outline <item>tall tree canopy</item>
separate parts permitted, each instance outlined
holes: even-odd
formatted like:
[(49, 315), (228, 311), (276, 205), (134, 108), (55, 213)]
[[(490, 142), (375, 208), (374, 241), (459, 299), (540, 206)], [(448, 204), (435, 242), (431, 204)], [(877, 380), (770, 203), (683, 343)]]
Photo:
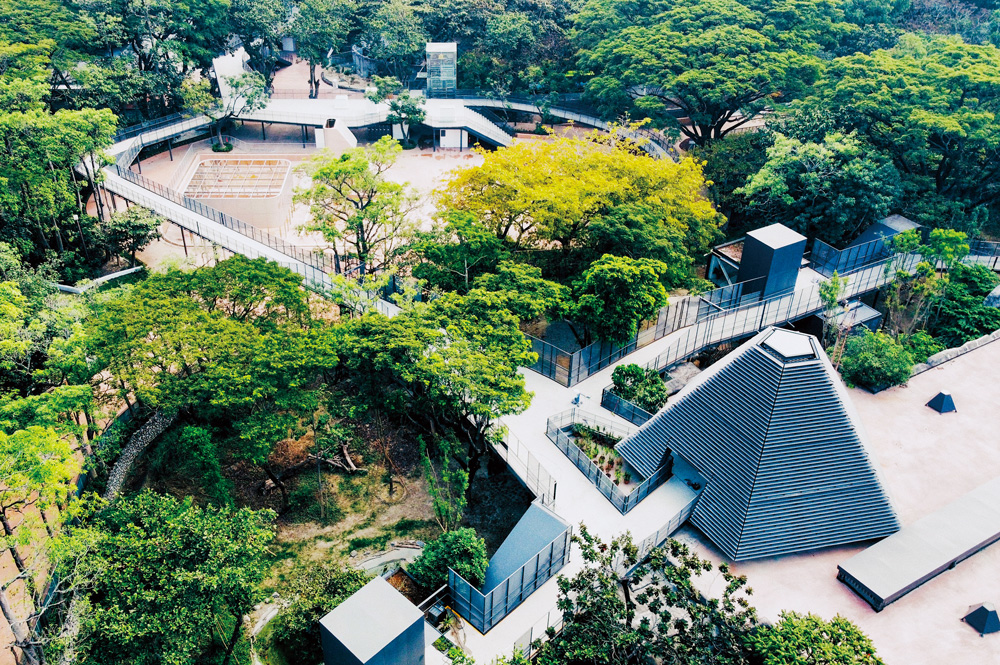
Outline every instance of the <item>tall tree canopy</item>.
[(813, 96), (804, 102), (805, 107), (831, 109), (831, 123), (849, 130), (855, 129), (878, 151), (890, 155), (904, 182), (903, 212), (933, 226), (946, 226), (974, 232), (986, 222), (991, 211), (1000, 201), (1000, 135), (997, 114), (1000, 109), (1000, 50), (993, 46), (968, 45), (957, 38), (921, 38), (909, 36), (893, 49), (866, 55), (858, 54), (831, 61)]
[(136, 497), (121, 499), (95, 517), (93, 525), (100, 535), (94, 550), (88, 558), (88, 565), (95, 571), (93, 588), (86, 594), (88, 609), (81, 614), (81, 633), (77, 644), (79, 661), (88, 665), (188, 663), (201, 654), (212, 640), (220, 618), (235, 622), (234, 633), (225, 636), (231, 649), (238, 639), (243, 617), (259, 601), (260, 585), (267, 571), (266, 548), (273, 538), (273, 512), (223, 508), (199, 508), (191, 503), (145, 491)]

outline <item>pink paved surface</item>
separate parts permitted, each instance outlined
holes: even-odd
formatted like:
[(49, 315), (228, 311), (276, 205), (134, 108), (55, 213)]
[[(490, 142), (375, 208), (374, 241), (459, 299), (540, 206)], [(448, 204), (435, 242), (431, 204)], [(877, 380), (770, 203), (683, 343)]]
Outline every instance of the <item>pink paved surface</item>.
[[(913, 378), (908, 385), (875, 395), (859, 390), (849, 391), (868, 433), (870, 449), (904, 525), (940, 508), (1000, 474), (1000, 383), (1000, 341), (986, 346)], [(984, 601), (1000, 602), (1000, 544), (995, 544), (915, 590), (878, 613), (836, 579), (837, 565), (865, 547), (836, 548), (805, 555), (761, 560), (735, 565), (735, 571), (748, 575), (754, 603), (764, 617), (775, 621), (781, 610), (811, 611), (828, 619), (838, 613), (857, 623), (872, 639), (887, 665), (936, 664), (956, 663), (982, 665), (1000, 663), (1000, 634), (981, 636), (960, 620), (969, 606)], [(951, 391), (959, 413), (941, 415), (924, 406), (938, 391)], [(678, 535), (717, 561), (721, 555), (696, 531), (686, 526)]]

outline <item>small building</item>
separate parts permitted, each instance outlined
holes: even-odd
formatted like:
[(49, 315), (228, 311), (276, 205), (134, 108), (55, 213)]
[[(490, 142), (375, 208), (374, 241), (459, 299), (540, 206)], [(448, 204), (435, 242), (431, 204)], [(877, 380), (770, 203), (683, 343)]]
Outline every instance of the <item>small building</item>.
[(1000, 539), (1000, 477), (975, 489), (939, 510), (908, 525), (897, 533), (866, 549), (838, 566), (838, 578), (853, 590), (877, 611)]
[(806, 237), (781, 224), (773, 224), (766, 227), (749, 232), (744, 240), (737, 281), (744, 283), (755, 282), (744, 287), (744, 292), (761, 292), (763, 298), (793, 290), (801, 267), (806, 245)]
[(383, 578), (377, 577), (319, 620), (325, 665), (424, 665), (428, 647), (438, 635), (425, 621), (422, 612)]
[(898, 520), (867, 451), (864, 431), (842, 382), (818, 341), (813, 336), (769, 327), (694, 378), (667, 407), (616, 448), (625, 461), (646, 478), (656, 472), (667, 450), (693, 466), (706, 482), (692, 514), (690, 523), (704, 533), (726, 556), (735, 561), (783, 555), (884, 537), (899, 529)]
[(428, 42), (426, 46), (427, 80), (427, 97), (455, 97), (457, 81), (457, 46), (455, 42), (442, 43)]

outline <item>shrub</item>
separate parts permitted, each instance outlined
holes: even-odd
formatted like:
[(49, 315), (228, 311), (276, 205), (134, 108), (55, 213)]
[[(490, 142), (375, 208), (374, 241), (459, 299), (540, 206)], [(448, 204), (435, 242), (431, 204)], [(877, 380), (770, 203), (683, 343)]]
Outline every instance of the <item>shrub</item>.
[(786, 665), (792, 663), (827, 663), (831, 665), (883, 665), (870, 638), (850, 621), (838, 615), (828, 622), (813, 614), (802, 615), (794, 612), (782, 612), (780, 621), (772, 626), (764, 626), (750, 637), (750, 646), (764, 665)]
[(651, 369), (645, 369), (635, 364), (629, 364), (616, 367), (612, 374), (613, 392), (620, 397), (633, 403), (649, 413), (655, 413), (660, 410), (667, 401), (668, 395), (667, 389), (658, 372)]
[(971, 340), (1000, 329), (1000, 309), (988, 307), (983, 304), (985, 298), (1000, 280), (995, 274), (983, 265), (970, 266), (956, 264), (951, 271), (941, 304), (929, 328), (929, 332), (946, 348), (957, 347)]
[(212, 148), (213, 152), (222, 153), (226, 153), (231, 152), (234, 148), (234, 144), (227, 142), (223, 143), (213, 143)]
[(319, 619), (365, 585), (371, 579), (369, 575), (361, 571), (331, 563), (308, 562), (308, 565), (295, 569), (282, 592), (292, 598), (291, 603), (279, 613), (272, 623), (272, 638), (277, 647), (284, 653), (294, 657), (294, 662), (312, 663), (321, 661), (323, 657), (319, 627)]
[(453, 569), (471, 584), (478, 587), (483, 583), (488, 563), (485, 541), (478, 537), (474, 529), (462, 528), (454, 531), (446, 532), (426, 545), (421, 555), (408, 566), (407, 570), (425, 589), (434, 590), (448, 583), (448, 568)]
[(921, 330), (911, 335), (906, 335), (900, 336), (899, 340), (903, 345), (911, 354), (915, 363), (922, 363), (926, 362), (927, 358), (945, 349), (945, 346), (925, 331)]
[(913, 357), (905, 347), (889, 335), (881, 332), (866, 331), (863, 335), (852, 335), (846, 341), (841, 360), (840, 373), (848, 384), (874, 389), (880, 389), (905, 383), (911, 374), (914, 363)]

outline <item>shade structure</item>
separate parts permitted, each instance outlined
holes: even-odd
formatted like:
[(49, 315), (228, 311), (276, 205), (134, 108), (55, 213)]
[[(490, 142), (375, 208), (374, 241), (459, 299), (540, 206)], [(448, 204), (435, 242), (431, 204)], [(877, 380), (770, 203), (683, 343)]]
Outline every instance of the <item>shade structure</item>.
[(982, 635), (990, 633), (1000, 632), (1000, 617), (993, 603), (985, 602), (970, 607), (963, 620), (971, 626)]
[(786, 554), (884, 537), (898, 530), (898, 520), (865, 448), (863, 430), (842, 382), (815, 337), (786, 330), (768, 328), (698, 376), (667, 407), (616, 448), (626, 462), (646, 478), (655, 472), (668, 448), (694, 466), (707, 481), (690, 521), (733, 561)]
[(954, 401), (950, 394), (946, 392), (940, 392), (925, 405), (942, 414), (957, 411)]

